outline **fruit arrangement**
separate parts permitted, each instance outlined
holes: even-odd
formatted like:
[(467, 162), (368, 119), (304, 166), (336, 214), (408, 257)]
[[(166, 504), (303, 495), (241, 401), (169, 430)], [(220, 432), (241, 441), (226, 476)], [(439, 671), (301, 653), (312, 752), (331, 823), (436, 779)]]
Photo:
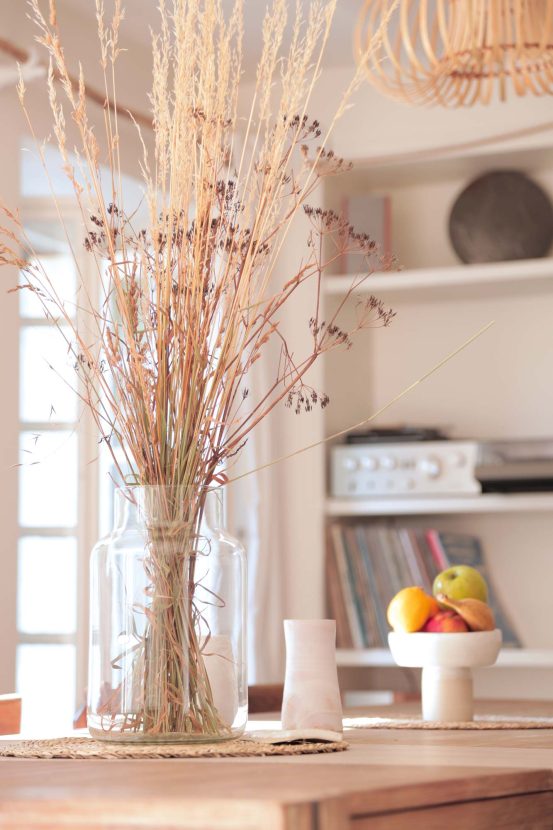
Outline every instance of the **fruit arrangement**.
[(417, 632), (448, 633), (457, 633), (473, 631), (492, 631), (495, 627), (494, 615), (488, 604), (488, 589), (485, 580), (477, 570), (469, 566), (458, 565), (443, 571), (435, 577), (432, 597), (421, 588), (415, 586), (403, 588), (392, 598), (387, 610), (387, 619), (394, 632), (410, 633)]

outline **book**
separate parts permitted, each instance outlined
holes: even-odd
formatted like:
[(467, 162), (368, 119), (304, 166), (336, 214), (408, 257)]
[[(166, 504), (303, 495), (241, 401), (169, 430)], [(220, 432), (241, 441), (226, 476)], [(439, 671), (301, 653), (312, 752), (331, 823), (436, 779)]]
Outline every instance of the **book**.
[(355, 588), (360, 604), (364, 625), (364, 637), (367, 647), (375, 647), (381, 644), (374, 599), (371, 589), (363, 555), (359, 547), (355, 526), (345, 526), (342, 531), (349, 559), (353, 562), (353, 570), (355, 578)]
[(391, 574), (386, 560), (387, 556), (387, 546), (382, 544), (381, 531), (383, 527), (376, 525), (366, 525), (365, 530), (369, 554), (375, 578), (375, 584), (380, 602), (385, 610), (391, 599), (403, 586), (397, 587), (398, 583), (394, 574)]
[(441, 543), (438, 531), (433, 529), (425, 530), (425, 538), (436, 566), (438, 572), (440, 572), (449, 566), (443, 549)]
[(395, 569), (398, 577), (399, 590), (409, 584), (413, 584), (412, 570), (403, 545), (400, 533), (396, 528), (389, 527), (386, 530), (385, 538), (388, 540), (389, 556), (395, 565)]
[(434, 531), (437, 535), (447, 563), (446, 568), (457, 565), (466, 565), (476, 568), (484, 578), (488, 586), (488, 603), (493, 610), (497, 626), (502, 632), (504, 646), (521, 647), (521, 642), (515, 631), (498, 598), (489, 573), (480, 541), (477, 537), (465, 534)]
[(435, 578), (442, 568), (438, 566), (433, 556), (426, 537), (425, 531), (418, 529), (411, 529), (409, 532), (414, 545), (417, 549), (421, 558), (424, 563), (426, 571), (428, 575), (431, 587)]
[[(389, 265), (392, 256), (391, 227), (391, 200), (389, 195), (367, 192), (351, 195), (341, 202), (341, 213), (344, 218), (354, 229), (358, 233), (367, 233), (376, 244), (376, 251), (369, 256), (368, 267), (375, 271), (385, 270)], [(339, 262), (340, 272), (344, 274), (358, 274), (367, 271), (366, 256), (351, 250), (341, 254)]]
[(386, 646), (389, 627), (386, 618), (385, 608), (383, 608), (377, 585), (373, 566), (369, 552), (367, 536), (365, 532), (365, 526), (361, 524), (356, 526), (356, 534), (358, 543), (358, 547), (362, 556), (368, 583), (375, 611), (378, 635), (376, 642), (376, 646)]
[(341, 529), (341, 525), (337, 524), (331, 525), (330, 531), (340, 580), (353, 648), (363, 649), (365, 642), (355, 596), (352, 587), (353, 581), (353, 577), (350, 570), (345, 549), (343, 543)]
[(399, 528), (398, 533), (403, 549), (405, 557), (410, 566), (410, 572), (412, 577), (411, 582), (403, 584), (417, 585), (429, 591), (429, 578), (424, 565), (412, 541), (409, 529), (405, 528)]
[(360, 625), (361, 633), (364, 644), (367, 648), (371, 643), (372, 611), (370, 604), (364, 595), (364, 587), (362, 579), (362, 565), (355, 539), (350, 532), (351, 528), (344, 526), (341, 529), (342, 542), (345, 552), (348, 565), (348, 572), (350, 577), (352, 594), (354, 601)]
[(328, 539), (325, 563), (326, 568), (325, 572), (326, 582), (327, 607), (329, 615), (336, 621), (336, 643), (338, 648), (348, 649), (353, 647), (353, 643), (343, 595), (342, 586), (337, 565), (335, 552), (330, 539)]

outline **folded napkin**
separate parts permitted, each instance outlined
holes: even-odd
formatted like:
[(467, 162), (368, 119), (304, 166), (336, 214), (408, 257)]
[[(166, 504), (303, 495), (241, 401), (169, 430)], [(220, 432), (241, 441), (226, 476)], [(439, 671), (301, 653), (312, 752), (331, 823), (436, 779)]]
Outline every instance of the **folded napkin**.
[(310, 728), (308, 729), (295, 729), (291, 730), (273, 729), (263, 729), (248, 731), (243, 735), (243, 739), (267, 743), (276, 744), (303, 742), (313, 741), (318, 742), (328, 742), (332, 743), (342, 741), (342, 733), (322, 729)]

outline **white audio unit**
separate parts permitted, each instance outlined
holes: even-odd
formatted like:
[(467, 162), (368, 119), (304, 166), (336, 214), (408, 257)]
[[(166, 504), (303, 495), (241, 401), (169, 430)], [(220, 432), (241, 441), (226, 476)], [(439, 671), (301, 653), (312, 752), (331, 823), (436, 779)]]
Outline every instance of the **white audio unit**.
[(348, 497), (426, 495), (442, 494), (447, 495), (482, 493), (481, 484), (475, 476), (480, 444), (475, 441), (442, 440), (413, 442), (350, 444), (336, 445), (331, 448), (331, 495), (335, 497)]

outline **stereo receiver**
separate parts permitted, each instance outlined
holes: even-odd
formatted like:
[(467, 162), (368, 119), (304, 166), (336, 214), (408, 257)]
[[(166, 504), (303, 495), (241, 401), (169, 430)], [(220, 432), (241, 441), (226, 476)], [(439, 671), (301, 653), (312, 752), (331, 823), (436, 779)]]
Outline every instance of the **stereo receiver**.
[(339, 497), (454, 495), (478, 494), (484, 492), (524, 492), (553, 490), (553, 439), (497, 441), (457, 440), (433, 440), (380, 442), (370, 441), (364, 442), (357, 435), (354, 442), (331, 447), (330, 474), (330, 490), (332, 496)]

